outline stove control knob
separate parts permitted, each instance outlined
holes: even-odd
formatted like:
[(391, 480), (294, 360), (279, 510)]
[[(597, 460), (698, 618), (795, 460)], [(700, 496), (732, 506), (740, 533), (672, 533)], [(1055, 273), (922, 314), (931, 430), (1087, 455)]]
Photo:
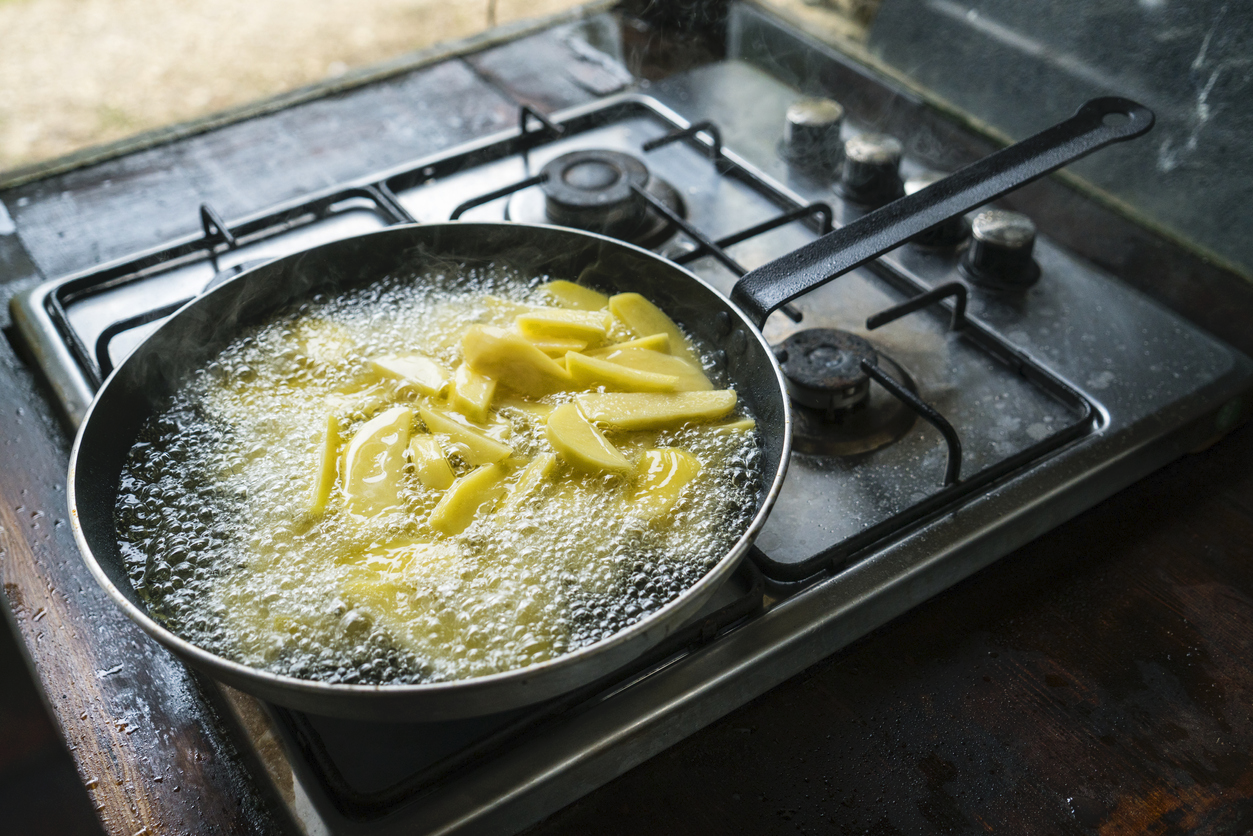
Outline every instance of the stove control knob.
[[(966, 238), (969, 233), (969, 226), (964, 216), (959, 215), (929, 228), (913, 238), (910, 243), (923, 247), (942, 248), (954, 247)], [(904, 184), (904, 194), (911, 195), (943, 179), (946, 175), (934, 172), (927, 172), (907, 179)]]
[(1024, 214), (1001, 210), (984, 210), (976, 216), (971, 226), (971, 242), (961, 262), (962, 270), (976, 286), (991, 290), (1008, 291), (1026, 289), (1039, 278), (1040, 270), (1032, 256), (1036, 232), (1035, 224)]
[(901, 143), (894, 138), (883, 134), (867, 133), (851, 138), (845, 142), (840, 182), (837, 189), (841, 196), (853, 203), (868, 207), (878, 207), (899, 197), (904, 193), (899, 171), (902, 149)]
[(795, 102), (787, 108), (783, 147), (785, 158), (796, 165), (832, 173), (838, 170), (843, 151), (840, 133), (845, 111), (838, 102), (825, 98), (811, 98)]

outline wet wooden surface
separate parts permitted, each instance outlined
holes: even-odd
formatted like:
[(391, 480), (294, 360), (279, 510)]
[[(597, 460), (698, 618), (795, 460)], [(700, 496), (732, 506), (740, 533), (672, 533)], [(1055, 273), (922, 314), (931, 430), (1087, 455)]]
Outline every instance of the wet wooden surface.
[[(1253, 428), (1246, 427), (1203, 454), (1176, 463), (671, 749), (534, 828), (533, 833), (784, 832), (1243, 833), (1253, 831), (1253, 664)], [(69, 438), (53, 416), (44, 390), (5, 340), (0, 348), (0, 582), (89, 796), (111, 833), (256, 833), (283, 830), (284, 823), (193, 676), (134, 628), (99, 591), (79, 560), (65, 520), (64, 474)], [(273, 181), (293, 195), (391, 162), (390, 151), (363, 152), (357, 169), (351, 158), (360, 145), (408, 136), (405, 155), (512, 125), (518, 101), (549, 109), (574, 103), (607, 78), (592, 69), (557, 75), (491, 54), (422, 76), (441, 83), (392, 95), (373, 91), (369, 103), (388, 112), (389, 127), (372, 130), (314, 108), (301, 128), (290, 111), (277, 135), (322, 148), (321, 156), (298, 153), (295, 178), (263, 154), (272, 132), (247, 122), (238, 129), (3, 194), (29, 250), (0, 234), (0, 301), (40, 277), (127, 252), (195, 224), (195, 206), (207, 196), (229, 217), (262, 207)], [(1185, 259), (1150, 292), (1173, 298), (1204, 323), (1209, 299), (1213, 328), (1249, 344), (1250, 292), (1232, 289)], [(407, 102), (443, 100), (427, 117), (454, 120), (437, 129), (420, 119), (406, 135)], [(243, 158), (242, 176), (221, 183), (210, 176)], [(1115, 254), (1134, 263), (1142, 249), (1129, 245)], [(651, 36), (632, 28), (627, 51)], [(1186, 292), (1199, 275), (1205, 294)], [(119, 222), (137, 212), (151, 223)]]

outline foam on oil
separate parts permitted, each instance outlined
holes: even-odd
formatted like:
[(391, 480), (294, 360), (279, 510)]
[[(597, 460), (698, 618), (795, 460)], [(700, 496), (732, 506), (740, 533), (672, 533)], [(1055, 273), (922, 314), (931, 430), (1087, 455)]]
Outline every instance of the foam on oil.
[[(456, 274), (392, 279), (329, 299), (319, 297), (241, 336), (189, 382), (165, 411), (151, 419), (127, 458), (115, 511), (119, 540), (131, 580), (158, 619), (180, 636), (218, 655), (280, 674), (328, 682), (405, 683), (455, 680), (523, 667), (596, 642), (654, 612), (701, 578), (726, 552), (751, 520), (760, 485), (758, 444), (754, 432), (719, 432), (710, 426), (611, 435), (611, 440), (633, 461), (646, 447), (682, 447), (701, 460), (701, 470), (665, 521), (649, 522), (631, 514), (627, 479), (581, 475), (563, 463), (525, 500), (506, 499), (454, 537), (440, 537), (425, 522), (440, 495), (407, 473), (397, 507), (369, 519), (347, 512), (338, 484), (323, 515), (309, 511), (327, 413), (335, 414), (343, 439), (391, 404), (422, 404), (422, 396), (393, 381), (379, 382), (369, 371), (367, 357), (418, 350), (455, 367), (462, 333), (469, 323), (509, 326), (519, 304), (542, 304), (537, 278), (494, 267)], [(510, 403), (501, 392), (491, 431), (525, 457), (550, 452), (542, 415)], [(564, 392), (541, 400), (553, 405), (573, 397)], [(471, 468), (453, 458), (458, 475)]]

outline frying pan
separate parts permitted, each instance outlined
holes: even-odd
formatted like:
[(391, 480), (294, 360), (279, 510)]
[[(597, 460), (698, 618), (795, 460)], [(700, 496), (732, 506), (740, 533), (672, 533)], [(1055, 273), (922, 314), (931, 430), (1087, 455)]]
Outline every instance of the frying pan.
[[(688, 271), (648, 251), (599, 235), (555, 227), (463, 222), (402, 226), (332, 243), (255, 267), (186, 304), (141, 345), (107, 378), (81, 426), (72, 451), (68, 480), (69, 509), (76, 540), (92, 574), (117, 604), (150, 635), (186, 661), (227, 684), (273, 703), (314, 713), (370, 720), (443, 720), (502, 712), (565, 694), (614, 671), (651, 648), (690, 619), (737, 566), (763, 524), (784, 480), (790, 449), (791, 420), (784, 378), (760, 329), (769, 314), (788, 301), (892, 249), (935, 224), (975, 208), (1105, 145), (1139, 136), (1152, 127), (1152, 112), (1126, 99), (1104, 98), (1088, 102), (1071, 118), (872, 213), (742, 277), (728, 300)], [(590, 270), (601, 291), (643, 293), (704, 342), (717, 348), (739, 397), (757, 419), (761, 443), (762, 486), (752, 521), (736, 543), (701, 580), (656, 612), (612, 636), (555, 659), (519, 669), (458, 681), (413, 685), (329, 684), (281, 676), (219, 657), (185, 641), (155, 621), (129, 581), (118, 545), (113, 516), (122, 466), (146, 419), (165, 407), (178, 387), (246, 328), (315, 293), (333, 294), (392, 275), (420, 273), (424, 266), (491, 263), (521, 265), (534, 272), (572, 280)]]

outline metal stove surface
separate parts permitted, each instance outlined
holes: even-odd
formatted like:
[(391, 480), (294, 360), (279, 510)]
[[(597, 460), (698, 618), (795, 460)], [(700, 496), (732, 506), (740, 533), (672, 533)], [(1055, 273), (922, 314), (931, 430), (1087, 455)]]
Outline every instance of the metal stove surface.
[[(893, 446), (849, 460), (796, 454), (782, 496), (758, 542), (760, 562), (777, 584), (766, 606), (648, 668), (543, 721), (541, 730), (418, 784), (405, 782), (448, 756), (517, 718), (499, 718), (428, 734), (414, 729), (363, 728), (271, 711), (274, 731), (286, 742), (285, 768), (297, 789), (291, 812), (312, 833), (513, 832), (594, 788), (1233, 423), (1253, 375), (1253, 363), (1147, 299), (1041, 239), (1035, 245), (1042, 277), (1024, 298), (1014, 302), (972, 294), (968, 329), (950, 330), (950, 311), (934, 306), (868, 332), (866, 318), (958, 277), (956, 252), (906, 247), (799, 300), (801, 324), (776, 313), (765, 332), (776, 343), (802, 328), (835, 327), (867, 337), (911, 374), (921, 397), (941, 411), (961, 435), (963, 481), (944, 486), (947, 447), (938, 432), (921, 420)], [(528, 153), (494, 156), (489, 150), (520, 135), (495, 138), (328, 194), (312, 215), (295, 206), (282, 234), (247, 237), (248, 222), (236, 223), (237, 246), (215, 247), (215, 223), (205, 224), (212, 258), (188, 242), (177, 262), (116, 265), (110, 295), (88, 290), (83, 276), (50, 282), (17, 301), (15, 318), (39, 359), (61, 364), (50, 374), (71, 417), (79, 415), (96, 381), (84, 357), (119, 316), (175, 303), (198, 292), (221, 270), (408, 218), (444, 221), (468, 199), (532, 177), (551, 159), (579, 148), (609, 148), (645, 158), (651, 170), (677, 187), (692, 224), (713, 239), (777, 217), (782, 207), (767, 195), (719, 172), (709, 159), (707, 134), (645, 153), (642, 146), (692, 122), (713, 118), (727, 142), (726, 158), (762, 173), (797, 207), (817, 200), (851, 213), (829, 184), (795, 171), (778, 155), (782, 108), (800, 94), (744, 63), (730, 60), (669, 80), (648, 97), (617, 97), (618, 118), (605, 125), (590, 117), (604, 103), (553, 115), (566, 134), (529, 145)], [(794, 222), (727, 249), (736, 262), (750, 269), (815, 237), (815, 228)], [(720, 259), (705, 255), (690, 267), (727, 294), (736, 276)], [(135, 346), (150, 323), (106, 341), (95, 375)], [(503, 217), (508, 195), (465, 210), (465, 219)], [(397, 741), (430, 740), (426, 755), (389, 756)], [(697, 244), (680, 233), (661, 250), (682, 260)], [(352, 793), (385, 799), (366, 811)], [(77, 356), (65, 333), (66, 321), (80, 344)], [(63, 306), (64, 323), (52, 322), (55, 305)]]

